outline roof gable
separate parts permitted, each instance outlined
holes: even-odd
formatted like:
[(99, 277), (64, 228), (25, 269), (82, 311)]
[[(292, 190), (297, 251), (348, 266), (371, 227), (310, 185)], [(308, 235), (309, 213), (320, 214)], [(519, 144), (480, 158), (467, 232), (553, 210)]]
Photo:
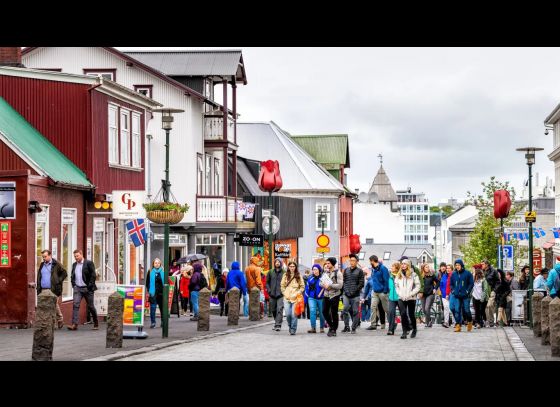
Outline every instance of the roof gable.
[[(337, 166), (342, 165), (346, 168), (350, 168), (350, 162), (348, 140), (348, 134), (334, 134), (332, 135), (291, 135), (292, 139), (297, 143), (318, 162), (323, 165), (333, 164)], [(335, 168), (330, 168), (324, 167), (328, 169), (333, 169)]]

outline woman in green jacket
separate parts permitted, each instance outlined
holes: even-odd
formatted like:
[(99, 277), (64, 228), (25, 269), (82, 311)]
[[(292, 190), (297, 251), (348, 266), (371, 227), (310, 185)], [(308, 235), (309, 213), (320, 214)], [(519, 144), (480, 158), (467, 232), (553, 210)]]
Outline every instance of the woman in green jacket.
[(387, 335), (394, 335), (394, 332), (397, 326), (396, 319), (396, 310), (398, 306), (399, 301), (399, 297), (396, 291), (395, 286), (395, 282), (394, 280), (398, 273), (401, 268), (401, 262), (396, 262), (391, 265), (391, 269), (389, 275), (389, 279), (388, 312), (388, 321), (389, 327)]
[(475, 313), (475, 328), (482, 328), (484, 325), (484, 320), (486, 316), (485, 309), (491, 293), (490, 286), (484, 277), (484, 275), (481, 269), (475, 269), (474, 282), (474, 288), (473, 286), (472, 296)]

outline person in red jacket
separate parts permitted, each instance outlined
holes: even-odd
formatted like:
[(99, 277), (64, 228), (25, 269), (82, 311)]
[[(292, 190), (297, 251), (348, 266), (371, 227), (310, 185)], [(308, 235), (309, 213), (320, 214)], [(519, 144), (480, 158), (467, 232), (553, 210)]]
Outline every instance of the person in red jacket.
[(192, 266), (188, 265), (181, 270), (181, 276), (179, 284), (181, 300), (182, 311), (182, 315), (186, 315), (187, 310), (190, 305), (192, 313), (192, 305), (193, 304), (189, 304), (189, 288), (190, 278), (192, 274)]

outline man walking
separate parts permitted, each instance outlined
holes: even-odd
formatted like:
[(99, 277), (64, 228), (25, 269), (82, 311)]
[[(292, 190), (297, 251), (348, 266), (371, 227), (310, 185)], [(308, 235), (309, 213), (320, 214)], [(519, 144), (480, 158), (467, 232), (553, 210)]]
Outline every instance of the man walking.
[(94, 305), (94, 292), (97, 288), (95, 283), (96, 275), (95, 266), (93, 262), (84, 258), (82, 251), (78, 249), (73, 252), (76, 261), (72, 264), (71, 278), (71, 282), (73, 289), (73, 310), (72, 325), (67, 328), (70, 330), (77, 330), (79, 319), (79, 311), (82, 298), (85, 298), (87, 306), (91, 313), (94, 323), (93, 330), (99, 330), (97, 312)]
[(343, 332), (350, 332), (349, 319), (349, 313), (351, 313), (352, 323), (351, 333), (356, 334), (356, 329), (360, 321), (358, 310), (360, 298), (360, 292), (364, 285), (364, 273), (362, 269), (358, 267), (358, 257), (354, 254), (350, 254), (349, 257), (350, 266), (344, 271), (343, 278), (343, 301), (345, 314), (344, 315), (344, 321), (345, 327)]
[[(371, 312), (370, 325), (366, 330), (376, 330), (376, 321), (378, 314), (382, 312), (383, 316), (380, 315), (381, 325), (381, 329), (385, 329), (385, 314), (388, 310), (389, 275), (389, 271), (384, 265), (380, 263), (378, 258), (376, 255), (372, 255), (369, 259), (371, 264), (371, 284), (373, 291), (371, 305)], [(378, 305), (381, 302), (382, 310), (380, 312)]]
[(482, 269), (486, 280), (490, 286), (491, 292), (490, 298), (488, 301), (486, 309), (487, 319), (489, 326), (493, 327), (494, 325), (496, 310), (496, 289), (500, 283), (500, 278), (499, 274), (491, 265), (489, 261), (485, 259), (481, 264)]
[(285, 272), (281, 259), (277, 258), (274, 261), (274, 267), (269, 273), (266, 279), (266, 289), (269, 295), (270, 307), (275, 323), (272, 329), (275, 331), (280, 331), (283, 318), (283, 296), (281, 290), (281, 284), (282, 278)]
[(461, 259), (457, 259), (454, 264), (456, 272), (453, 273), (451, 277), (451, 288), (454, 299), (452, 308), (455, 318), (456, 323), (455, 328), (455, 332), (461, 332), (462, 315), (464, 314), (468, 323), (467, 330), (472, 331), (472, 315), (470, 309), (470, 295), (474, 286), (474, 280), (471, 272), (465, 269), (464, 263)]
[(59, 262), (52, 258), (52, 254), (50, 250), (43, 250), (41, 253), (43, 261), (39, 267), (37, 274), (37, 282), (36, 287), (38, 296), (43, 290), (49, 290), (58, 297), (56, 304), (57, 325), (60, 330), (64, 326), (63, 317), (59, 303), (61, 299), (63, 282), (67, 277), (67, 272)]

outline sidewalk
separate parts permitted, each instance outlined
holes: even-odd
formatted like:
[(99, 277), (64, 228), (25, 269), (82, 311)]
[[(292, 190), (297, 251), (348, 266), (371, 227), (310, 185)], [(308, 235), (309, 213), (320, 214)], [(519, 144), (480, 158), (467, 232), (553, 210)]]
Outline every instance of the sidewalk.
[[(53, 361), (66, 361), (90, 359), (113, 354), (124, 351), (128, 351), (159, 344), (192, 338), (239, 328), (245, 328), (259, 325), (273, 320), (266, 317), (259, 321), (249, 321), (248, 317), (239, 317), (239, 326), (227, 326), (227, 317), (211, 314), (209, 331), (197, 332), (197, 321), (190, 321), (188, 316), (183, 316), (179, 318), (175, 315), (170, 317), (169, 324), (169, 334), (168, 338), (163, 339), (158, 316), (158, 328), (149, 329), (149, 316), (144, 322), (144, 331), (148, 333), (149, 337), (145, 339), (123, 339), (123, 347), (116, 349), (105, 349), (106, 339), (106, 323), (100, 322), (98, 331), (92, 331), (92, 325), (80, 325), (77, 331), (70, 331), (65, 328), (55, 331)], [(29, 329), (0, 329), (0, 361), (8, 360), (19, 361), (31, 361), (33, 338), (33, 328)], [(127, 330), (136, 330), (136, 327), (123, 327)]]
[(551, 349), (550, 345), (541, 345), (541, 337), (535, 338), (533, 332), (529, 327), (522, 326), (520, 327), (512, 327), (522, 341), (526, 348), (536, 361), (560, 361), (560, 357), (555, 357), (551, 356)]

